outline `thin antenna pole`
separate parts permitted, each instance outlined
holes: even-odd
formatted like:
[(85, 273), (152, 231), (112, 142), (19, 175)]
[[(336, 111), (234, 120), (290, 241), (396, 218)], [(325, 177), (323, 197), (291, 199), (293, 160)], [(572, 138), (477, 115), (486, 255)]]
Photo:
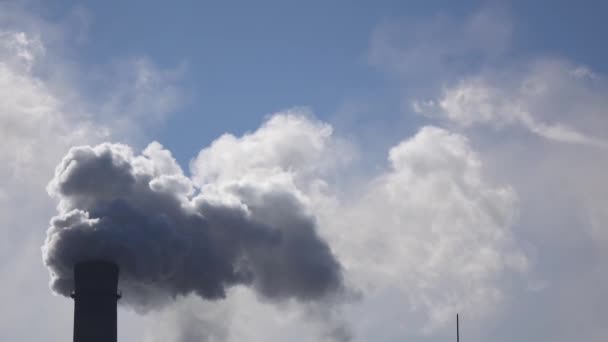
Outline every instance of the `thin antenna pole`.
[(459, 314), (456, 315), (457, 335), (457, 342), (459, 342)]

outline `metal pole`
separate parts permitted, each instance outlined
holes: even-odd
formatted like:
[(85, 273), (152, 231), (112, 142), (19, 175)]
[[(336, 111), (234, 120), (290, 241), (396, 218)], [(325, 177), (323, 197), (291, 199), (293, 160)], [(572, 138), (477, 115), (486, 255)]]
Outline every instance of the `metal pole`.
[(459, 342), (459, 317), (458, 313), (456, 317), (457, 325), (457, 342)]

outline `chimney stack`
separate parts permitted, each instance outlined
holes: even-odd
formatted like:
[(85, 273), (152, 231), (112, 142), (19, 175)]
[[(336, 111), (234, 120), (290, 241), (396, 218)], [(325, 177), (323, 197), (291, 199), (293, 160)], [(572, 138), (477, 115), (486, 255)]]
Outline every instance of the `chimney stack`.
[(118, 283), (119, 268), (115, 263), (101, 260), (92, 260), (75, 264), (74, 271), (75, 291), (71, 294), (75, 301), (74, 314), (74, 329), (73, 342), (117, 342), (117, 302), (120, 297), (117, 289)]

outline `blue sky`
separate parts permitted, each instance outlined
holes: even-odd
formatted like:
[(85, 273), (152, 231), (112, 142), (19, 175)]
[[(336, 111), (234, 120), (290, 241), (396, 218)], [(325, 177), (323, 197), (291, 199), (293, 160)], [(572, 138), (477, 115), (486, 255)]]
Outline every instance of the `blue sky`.
[[(170, 194), (189, 212), (207, 215), (200, 207), (242, 208), (253, 221), (272, 227), (289, 222), (293, 210), (305, 212), (341, 266), (346, 296), (311, 302), (266, 298), (255, 285), (229, 287), (227, 299), (212, 302), (194, 294), (175, 297), (151, 280), (141, 302), (127, 302), (119, 308), (119, 339), (147, 342), (240, 341), (444, 341), (453, 338), (455, 313), (461, 313), (464, 338), (469, 341), (605, 341), (608, 331), (603, 318), (608, 314), (608, 228), (606, 171), (608, 167), (608, 50), (606, 43), (608, 3), (602, 1), (333, 1), (266, 1), (262, 2), (158, 1), (0, 1), (0, 205), (0, 277), (6, 286), (0, 297), (0, 340), (63, 340), (71, 338), (73, 302), (49, 290), (49, 269), (65, 276), (64, 253), (51, 258), (65, 226), (47, 230), (50, 218), (67, 218), (73, 210), (96, 212), (60, 190), (72, 169), (57, 167), (60, 161), (82, 163), (70, 148), (86, 145), (90, 155), (110, 153), (151, 179), (145, 191)], [(279, 194), (293, 200), (296, 209), (268, 200)], [(138, 197), (99, 194), (139, 205)], [(145, 237), (147, 225), (133, 227)], [(132, 284), (122, 283), (127, 295)]]
[[(181, 162), (186, 162), (199, 148), (230, 128), (231, 132), (240, 133), (251, 129), (267, 114), (294, 106), (310, 106), (319, 118), (329, 119), (348, 101), (372, 102), (375, 109), (366, 116), (391, 117), (398, 105), (394, 95), (397, 91), (391, 77), (369, 63), (369, 42), (373, 31), (385, 21), (424, 22), (438, 16), (447, 16), (454, 19), (465, 18), (481, 6), (493, 6), (507, 12), (514, 26), (510, 58), (518, 59), (541, 55), (559, 55), (589, 66), (595, 70), (604, 71), (608, 51), (601, 42), (607, 25), (602, 19), (607, 7), (600, 1), (589, 1), (580, 6), (573, 6), (567, 1), (538, 2), (516, 1), (506, 4), (465, 1), (457, 4), (443, 1), (312, 2), (266, 1), (259, 3), (203, 2), (180, 2), (170, 5), (157, 1), (99, 2), (58, 1), (42, 6), (35, 4), (30, 6), (50, 21), (63, 21), (73, 13), (82, 13), (86, 37), (81, 45), (69, 52), (82, 68), (94, 68), (128, 56), (148, 56), (163, 69), (184, 66), (186, 75), (179, 81), (188, 93), (188, 102), (173, 115), (154, 136), (172, 149)], [(397, 85), (415, 87), (421, 80), (413, 79)]]

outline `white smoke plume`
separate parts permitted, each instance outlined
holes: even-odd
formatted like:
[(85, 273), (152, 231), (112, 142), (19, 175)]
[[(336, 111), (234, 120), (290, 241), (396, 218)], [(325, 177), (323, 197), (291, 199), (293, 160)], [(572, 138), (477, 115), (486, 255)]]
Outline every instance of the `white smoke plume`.
[[(191, 163), (192, 176), (186, 176), (168, 151), (154, 142), (138, 156), (126, 145), (108, 144), (73, 148), (57, 168), (55, 177), (47, 189), (59, 202), (59, 213), (52, 221), (43, 253), (52, 275), (51, 285), (56, 292), (66, 295), (72, 290), (72, 265), (80, 259), (109, 258), (121, 266), (122, 301), (144, 311), (178, 298), (175, 305), (159, 311), (169, 326), (157, 327), (149, 341), (167, 340), (166, 330), (184, 341), (207, 339), (226, 341), (299, 340), (302, 331), (314, 330), (318, 341), (369, 340), (374, 333), (365, 322), (393, 326), (406, 332), (431, 332), (448, 324), (456, 312), (466, 311), (470, 317), (486, 317), (493, 313), (508, 293), (502, 282), (506, 274), (527, 272), (527, 261), (510, 232), (517, 212), (517, 194), (509, 187), (495, 184), (484, 176), (482, 161), (464, 136), (430, 125), (390, 149), (387, 167), (370, 179), (349, 184), (348, 194), (331, 178), (349, 167), (356, 149), (334, 134), (331, 126), (298, 109), (275, 114), (256, 130), (237, 137), (227, 133), (202, 150)], [(371, 316), (367, 315), (390, 303), (390, 309)], [(226, 297), (224, 301), (211, 303), (207, 299)], [(187, 294), (199, 295), (202, 302)]]
[(302, 302), (313, 301), (336, 293), (343, 289), (341, 267), (328, 245), (318, 236), (315, 218), (307, 210), (297, 192), (272, 183), (230, 182), (197, 186), (187, 177), (168, 151), (158, 143), (152, 143), (138, 156), (126, 145), (105, 143), (95, 146), (73, 147), (57, 167), (54, 178), (48, 186), (49, 193), (58, 200), (58, 215), (52, 218), (43, 249), (43, 258), (51, 273), (51, 287), (57, 293), (68, 296), (73, 289), (73, 267), (77, 262), (89, 259), (104, 259), (116, 262), (120, 268), (120, 286), (126, 302), (143, 311), (156, 307), (167, 300), (192, 293), (206, 299), (224, 298), (229, 287), (248, 284), (264, 298), (272, 300), (295, 299)]

